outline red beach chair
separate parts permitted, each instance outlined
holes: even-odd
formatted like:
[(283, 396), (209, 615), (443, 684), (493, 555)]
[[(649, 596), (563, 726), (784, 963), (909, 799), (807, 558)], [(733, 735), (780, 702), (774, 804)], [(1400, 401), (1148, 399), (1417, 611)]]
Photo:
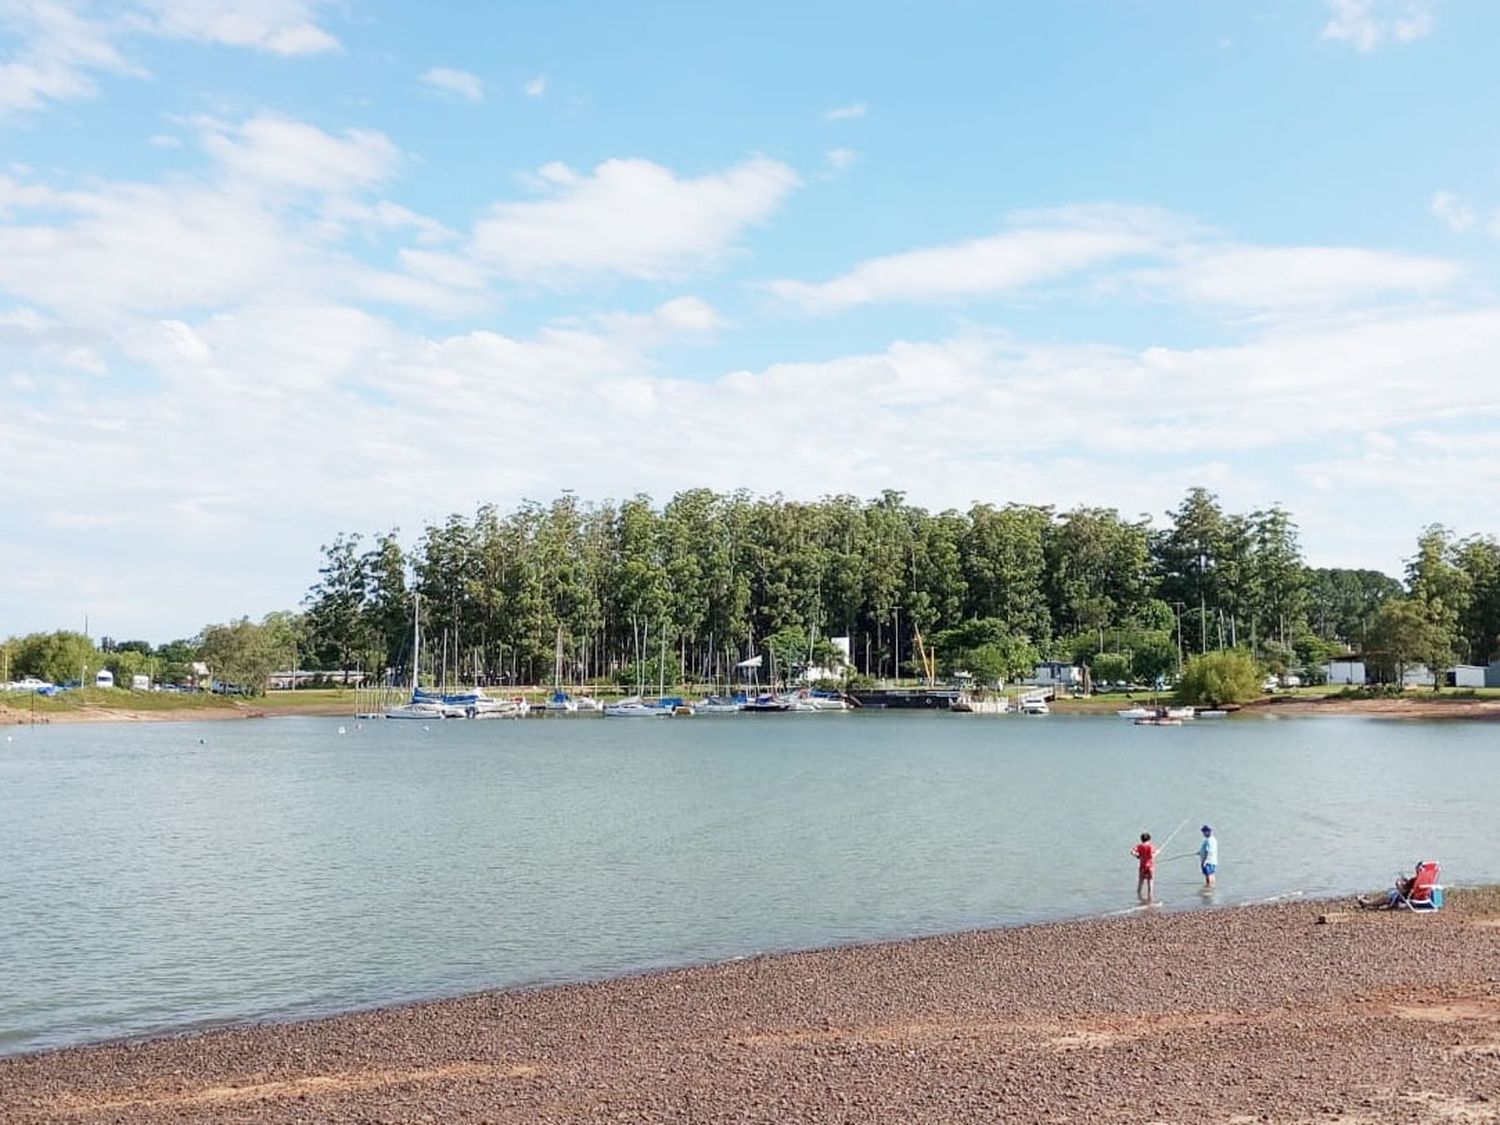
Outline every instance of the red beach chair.
[(1394, 899), (1391, 906), (1417, 911), (1434, 911), (1441, 908), (1443, 901), (1442, 888), (1438, 884), (1440, 865), (1435, 861), (1423, 861), (1418, 866), (1410, 888), (1403, 893), (1399, 886), (1392, 892)]

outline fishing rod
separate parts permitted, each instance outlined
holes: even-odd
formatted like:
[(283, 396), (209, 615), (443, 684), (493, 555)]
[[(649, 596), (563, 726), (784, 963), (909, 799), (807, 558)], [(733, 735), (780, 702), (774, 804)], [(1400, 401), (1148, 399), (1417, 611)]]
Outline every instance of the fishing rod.
[(1158, 852), (1164, 851), (1173, 838), (1181, 831), (1193, 817), (1189, 816), (1183, 820), (1163, 842), (1158, 847)]

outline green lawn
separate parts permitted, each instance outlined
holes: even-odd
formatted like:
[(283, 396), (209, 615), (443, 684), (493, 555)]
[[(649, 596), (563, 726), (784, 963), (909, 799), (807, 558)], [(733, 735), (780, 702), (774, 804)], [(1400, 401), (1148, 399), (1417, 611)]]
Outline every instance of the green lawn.
[(43, 696), (33, 693), (11, 692), (0, 693), (0, 705), (17, 712), (47, 715), (95, 708), (140, 711), (168, 711), (213, 708), (233, 709), (234, 699), (202, 693), (146, 692), (92, 687), (68, 690), (52, 696)]

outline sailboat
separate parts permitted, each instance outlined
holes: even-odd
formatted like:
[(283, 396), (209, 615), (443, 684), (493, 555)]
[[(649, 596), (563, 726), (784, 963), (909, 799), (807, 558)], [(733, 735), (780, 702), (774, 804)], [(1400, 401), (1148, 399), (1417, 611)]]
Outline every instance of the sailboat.
[(549, 714), (569, 714), (578, 712), (578, 703), (561, 687), (562, 663), (562, 627), (560, 623), (557, 629), (555, 653), (554, 682), (553, 691), (543, 706), (543, 711)]
[(414, 592), (412, 690), (412, 699), (406, 704), (389, 708), (385, 712), (387, 719), (418, 720), (436, 720), (445, 718), (447, 713), (445, 706), (441, 701), (423, 697), (419, 685), (420, 645), (419, 608), (420, 596)]

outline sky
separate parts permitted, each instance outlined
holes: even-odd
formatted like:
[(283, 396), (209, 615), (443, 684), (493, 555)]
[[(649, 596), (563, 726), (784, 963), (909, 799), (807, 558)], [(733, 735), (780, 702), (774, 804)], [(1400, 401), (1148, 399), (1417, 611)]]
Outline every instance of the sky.
[(1162, 519), (1192, 485), (1208, 486), (1234, 512), (1282, 503), (1296, 516), (1310, 563), (1399, 571), (1423, 525), (1440, 521), (1462, 534), (1500, 531), (1500, 81), (1493, 63), (1500, 7), (1485, 0), (1060, 0), (1040, 6), (981, 2), (533, 3), (369, 0), (0, 0), (0, 635), (64, 627), (159, 641), (300, 603), (333, 536), (398, 529), (407, 544), (450, 513), (573, 492), (591, 501), (704, 486), (802, 498), (897, 489), (933, 510), (984, 501), (1103, 506)]

